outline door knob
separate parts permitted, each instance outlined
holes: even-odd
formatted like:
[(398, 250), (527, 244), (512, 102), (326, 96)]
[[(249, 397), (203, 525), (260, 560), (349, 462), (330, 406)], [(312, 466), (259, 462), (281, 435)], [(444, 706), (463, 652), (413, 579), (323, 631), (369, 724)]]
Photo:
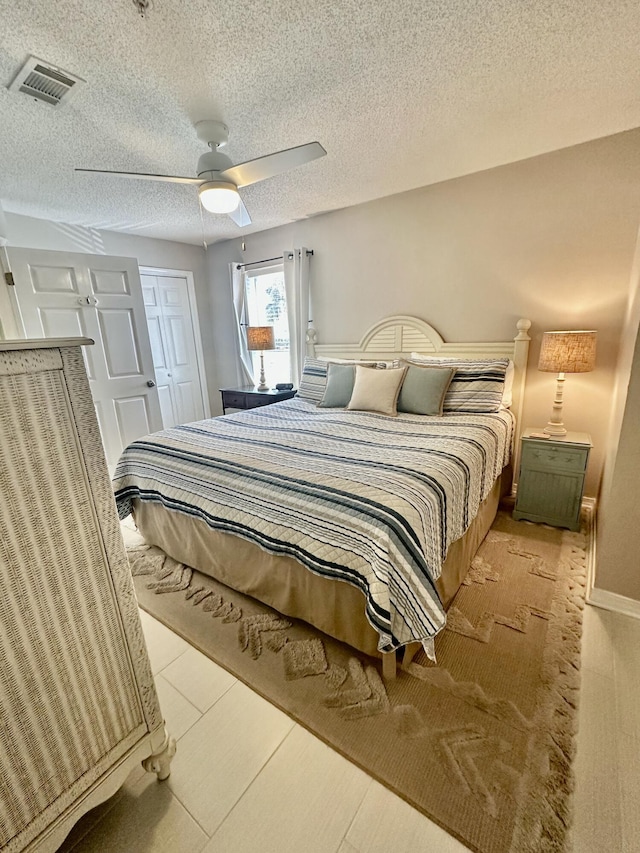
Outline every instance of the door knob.
[(152, 380), (147, 380), (146, 385), (150, 388), (155, 387), (156, 383)]

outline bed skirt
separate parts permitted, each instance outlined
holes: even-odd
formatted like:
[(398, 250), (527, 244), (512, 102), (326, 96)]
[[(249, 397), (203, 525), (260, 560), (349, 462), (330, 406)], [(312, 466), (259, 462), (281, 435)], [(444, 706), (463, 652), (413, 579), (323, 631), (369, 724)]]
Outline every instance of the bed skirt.
[[(383, 655), (377, 650), (379, 635), (366, 619), (363, 595), (360, 590), (343, 581), (315, 575), (292, 557), (275, 555), (240, 537), (212, 529), (202, 520), (167, 509), (158, 503), (135, 500), (133, 504), (133, 517), (146, 542), (160, 548), (171, 557), (237, 590), (257, 599), (285, 615), (304, 620), (329, 635), (367, 654), (379, 658)], [(472, 559), (494, 520), (500, 499), (510, 489), (511, 481), (505, 469), (484, 501), (465, 535), (451, 544), (436, 587), (446, 610), (468, 571)]]

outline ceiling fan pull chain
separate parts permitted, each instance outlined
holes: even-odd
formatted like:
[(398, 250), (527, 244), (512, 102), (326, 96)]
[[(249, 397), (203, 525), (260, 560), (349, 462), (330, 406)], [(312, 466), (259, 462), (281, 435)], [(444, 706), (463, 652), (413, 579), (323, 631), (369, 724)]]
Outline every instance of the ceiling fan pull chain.
[(200, 199), (198, 199), (198, 205), (200, 217), (202, 233), (203, 247), (205, 251), (208, 249), (205, 236), (204, 222), (202, 206)]

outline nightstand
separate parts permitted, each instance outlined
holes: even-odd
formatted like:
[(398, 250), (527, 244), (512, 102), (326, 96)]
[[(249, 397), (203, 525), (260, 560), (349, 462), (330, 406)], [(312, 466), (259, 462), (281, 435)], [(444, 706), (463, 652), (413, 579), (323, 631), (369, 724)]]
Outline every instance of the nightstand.
[(580, 528), (580, 512), (585, 476), (589, 454), (592, 444), (589, 434), (577, 432), (567, 432), (566, 436), (553, 436), (548, 439), (536, 438), (532, 433), (540, 433), (543, 429), (529, 428), (521, 436), (521, 457), (515, 508), (513, 514), (514, 518), (546, 523), (553, 526), (568, 528), (575, 531)]
[(242, 409), (240, 410), (250, 409), (293, 398), (296, 393), (296, 389), (283, 390), (269, 389), (264, 391), (260, 391), (254, 386), (245, 386), (237, 388), (230, 388), (220, 389), (222, 401), (223, 414), (225, 414), (227, 408)]

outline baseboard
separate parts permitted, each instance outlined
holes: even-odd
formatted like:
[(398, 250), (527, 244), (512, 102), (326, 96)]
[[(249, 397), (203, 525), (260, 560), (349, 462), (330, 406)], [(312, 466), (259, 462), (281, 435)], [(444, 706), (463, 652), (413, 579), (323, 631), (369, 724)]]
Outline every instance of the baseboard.
[(623, 596), (609, 591), (594, 587), (591, 590), (587, 598), (587, 603), (594, 606), (635, 618), (640, 619), (640, 601)]
[(587, 528), (586, 532), (587, 536), (586, 549), (586, 600), (589, 601), (592, 589), (594, 589), (596, 561), (596, 498), (588, 497), (582, 499), (582, 509), (584, 513)]
[(584, 498), (582, 506), (586, 510), (588, 529), (586, 601), (588, 604), (618, 613), (640, 619), (640, 601), (623, 596), (594, 586), (596, 561), (596, 527), (595, 498)]

